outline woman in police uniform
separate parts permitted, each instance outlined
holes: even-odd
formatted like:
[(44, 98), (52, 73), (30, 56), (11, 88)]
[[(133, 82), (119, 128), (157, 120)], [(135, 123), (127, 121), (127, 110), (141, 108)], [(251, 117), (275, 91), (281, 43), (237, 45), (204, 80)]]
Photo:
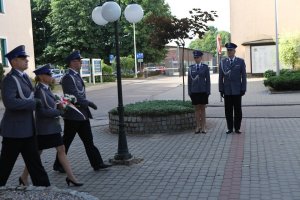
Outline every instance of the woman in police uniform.
[(200, 133), (200, 132), (205, 134), (206, 132), (206, 104), (208, 104), (208, 97), (210, 94), (211, 89), (210, 76), (208, 65), (204, 64), (201, 62), (203, 53), (198, 50), (194, 50), (193, 53), (195, 61), (195, 64), (194, 64), (189, 67), (188, 74), (188, 93), (190, 97), (195, 108), (196, 128), (195, 132), (196, 134)]
[[(67, 175), (66, 181), (69, 186), (71, 182), (75, 186), (82, 186), (83, 184), (78, 182), (72, 171), (70, 164), (65, 153), (65, 148), (62, 141), (61, 132), (62, 130), (59, 117), (64, 113), (63, 108), (61, 104), (57, 104), (54, 96), (50, 89), (50, 85), (53, 81), (50, 69), (49, 70), (50, 65), (48, 64), (39, 68), (34, 71), (36, 78), (35, 98), (41, 99), (42, 104), (36, 111), (36, 123), (38, 144), (38, 148), (41, 154), (42, 150), (51, 148), (55, 147), (58, 153), (58, 157), (63, 166), (64, 170), (66, 171)], [(19, 185), (28, 185), (28, 172), (26, 166), (22, 175), (19, 179)]]

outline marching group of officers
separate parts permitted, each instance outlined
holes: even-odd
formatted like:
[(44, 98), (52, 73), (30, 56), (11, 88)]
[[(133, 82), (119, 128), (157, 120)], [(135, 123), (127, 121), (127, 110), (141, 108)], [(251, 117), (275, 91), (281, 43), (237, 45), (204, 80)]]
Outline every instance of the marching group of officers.
[[(38, 83), (34, 89), (30, 80), (24, 71), (28, 68), (28, 56), (25, 50), (25, 45), (20, 45), (5, 55), (9, 61), (12, 67), (11, 71), (3, 78), (1, 91), (3, 103), (5, 107), (5, 111), (0, 126), (0, 134), (3, 138), (0, 160), (0, 187), (5, 185), (13, 168), (17, 158), (20, 152), (24, 160), (25, 164), (34, 186), (50, 186), (50, 181), (41, 161), (40, 154), (43, 149), (57, 147), (58, 155), (53, 167), (54, 170), (67, 173), (66, 183), (69, 185), (79, 186), (84, 185), (77, 181), (72, 172), (68, 162), (63, 154), (67, 153), (74, 138), (77, 132), (82, 141), (90, 163), (95, 171), (101, 169), (110, 167), (112, 165), (104, 163), (98, 149), (94, 144), (93, 137), (89, 120), (92, 116), (89, 107), (97, 110), (97, 106), (86, 98), (86, 94), (84, 82), (80, 76), (81, 62), (82, 58), (79, 51), (73, 51), (65, 60), (69, 70), (62, 79), (62, 85), (63, 93), (75, 96), (77, 100), (74, 109), (64, 109), (62, 103), (56, 104), (54, 96), (49, 88), (52, 79), (49, 65), (45, 65), (35, 70), (34, 73), (40, 79), (36, 79)], [(64, 123), (64, 133), (62, 139), (60, 134), (61, 130), (58, 117), (63, 115)], [(23, 185), (27, 185), (27, 177), (25, 171), (19, 179), (19, 184)], [(59, 151), (58, 147), (64, 146), (64, 152)]]
[[(0, 127), (0, 134), (2, 137), (2, 146), (0, 160), (0, 186), (5, 186), (19, 154), (21, 153), (34, 186), (50, 186), (50, 182), (47, 174), (42, 164), (40, 156), (42, 150), (49, 148), (56, 147), (59, 155), (56, 158), (53, 169), (62, 173), (66, 171), (67, 175), (66, 182), (78, 186), (84, 185), (76, 180), (64, 155), (60, 156), (61, 152), (59, 149), (63, 148), (63, 153), (66, 154), (77, 132), (82, 141), (91, 166), (96, 171), (103, 168), (107, 168), (111, 166), (110, 164), (105, 164), (98, 149), (94, 144), (90, 121), (92, 117), (89, 107), (97, 110), (97, 106), (86, 98), (86, 94), (84, 82), (80, 76), (81, 62), (82, 58), (79, 51), (73, 51), (65, 60), (69, 70), (62, 79), (62, 88), (64, 94), (74, 95), (77, 100), (75, 109), (63, 109), (61, 105), (55, 103), (55, 98), (48, 85), (51, 81), (51, 73), (48, 65), (43, 66), (33, 71), (40, 80), (35, 89), (30, 80), (24, 71), (28, 68), (28, 56), (25, 50), (25, 45), (20, 45), (5, 55), (9, 61), (12, 67), (11, 71), (6, 75), (2, 82), (1, 92), (5, 110)], [(224, 99), (225, 115), (227, 123), (227, 134), (235, 132), (240, 134), (242, 115), (241, 100), (246, 91), (246, 68), (244, 60), (235, 56), (235, 50), (237, 46), (233, 43), (226, 43), (228, 57), (220, 61), (219, 68), (219, 90), (220, 94)], [(206, 115), (205, 110), (211, 90), (209, 67), (201, 62), (203, 53), (197, 50), (193, 52), (195, 63), (189, 67), (188, 76), (188, 93), (195, 107), (196, 127), (195, 133), (206, 133)], [(60, 136), (61, 129), (57, 118), (63, 115), (64, 123), (63, 137)], [(27, 177), (24, 173), (19, 179), (19, 184), (27, 185)], [(40, 120), (37, 126), (36, 120)]]

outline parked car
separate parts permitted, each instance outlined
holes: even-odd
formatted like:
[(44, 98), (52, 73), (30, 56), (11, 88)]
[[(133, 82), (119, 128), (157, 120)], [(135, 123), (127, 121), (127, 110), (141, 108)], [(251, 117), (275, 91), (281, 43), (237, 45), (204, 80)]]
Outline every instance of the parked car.
[(158, 69), (155, 67), (145, 67), (144, 71), (145, 70), (149, 72), (153, 71), (157, 71)]
[(153, 66), (151, 67), (145, 67), (145, 70), (149, 72), (159, 72), (161, 74), (165, 74), (165, 67), (163, 66)]
[(60, 84), (61, 83), (61, 79), (64, 75), (64, 70), (58, 69), (50, 69), (51, 73), (52, 73), (52, 77), (54, 78), (56, 84)]

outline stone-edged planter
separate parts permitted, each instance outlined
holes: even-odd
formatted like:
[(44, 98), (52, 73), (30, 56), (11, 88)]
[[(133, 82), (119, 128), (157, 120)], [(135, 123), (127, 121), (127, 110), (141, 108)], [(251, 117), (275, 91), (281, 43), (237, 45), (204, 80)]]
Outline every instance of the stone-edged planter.
[[(124, 116), (124, 129), (126, 134), (146, 134), (161, 133), (174, 132), (193, 129), (195, 128), (195, 116), (194, 111), (190, 113), (175, 114), (164, 116)], [(109, 113), (109, 128), (112, 133), (118, 133), (119, 125), (119, 116), (116, 114)]]
[(41, 187), (31, 186), (31, 185), (26, 187), (24, 186), (12, 187), (14, 186), (6, 186), (0, 187), (0, 199), (6, 200), (17, 199), (29, 199), (33, 200), (37, 199), (50, 200), (82, 200), (99, 200), (98, 198), (84, 192), (80, 192), (75, 190), (65, 189), (60, 189), (54, 186), (46, 187)]

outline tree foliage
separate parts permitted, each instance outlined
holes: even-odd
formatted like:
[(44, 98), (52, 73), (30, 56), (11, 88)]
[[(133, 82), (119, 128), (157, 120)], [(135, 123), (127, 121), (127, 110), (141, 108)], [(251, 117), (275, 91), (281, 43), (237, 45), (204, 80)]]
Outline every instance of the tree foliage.
[[(134, 58), (131, 57), (133, 56), (129, 56), (125, 57), (120, 57), (120, 63), (121, 69), (123, 73), (133, 73), (134, 71)], [(116, 62), (114, 62), (113, 61), (112, 66), (116, 72)]]
[(300, 56), (300, 33), (291, 33), (293, 34), (289, 34), (283, 35), (280, 39), (279, 45), (280, 55), (280, 59), (285, 65), (292, 66), (293, 70), (295, 68), (297, 64), (300, 64), (299, 62)]
[[(160, 16), (171, 17), (170, 8), (165, 2), (164, 0), (139, 0), (134, 2), (139, 4), (143, 7), (144, 11), (144, 15), (143, 20), (136, 24), (136, 42), (137, 52), (143, 52), (144, 56), (144, 63), (157, 63), (164, 59), (167, 52), (163, 46), (154, 46), (150, 45), (152, 42), (152, 38), (149, 33), (153, 31), (153, 26), (148, 23), (148, 19), (154, 16)], [(127, 39), (124, 38), (122, 45), (122, 49), (124, 49), (123, 56), (134, 55), (133, 48), (133, 31), (132, 24), (128, 23), (123, 17), (124, 23), (124, 31), (123, 35), (127, 35)], [(127, 0), (124, 5), (128, 5), (132, 0)], [(123, 11), (126, 8), (124, 7)]]
[[(35, 52), (37, 64), (42, 64), (47, 62), (51, 62), (57, 64), (63, 64), (66, 56), (74, 49), (78, 49), (84, 57), (95, 57), (104, 59), (106, 63), (109, 63), (109, 54), (115, 54), (114, 23), (109, 23), (104, 26), (99, 26), (94, 23), (91, 18), (91, 11), (99, 4), (99, 0), (31, 0), (32, 4), (34, 37)], [(136, 24), (136, 42), (137, 52), (144, 52), (144, 62), (153, 62), (163, 58), (166, 50), (149, 47), (149, 27), (142, 21)], [(133, 48), (133, 25), (126, 21), (125, 17), (122, 15), (118, 24), (119, 25), (120, 55), (123, 56), (134, 55)], [(136, 3), (139, 3), (144, 9), (144, 19), (153, 14), (165, 13), (163, 15), (170, 15), (169, 7), (164, 2), (164, 0), (137, 0)], [(121, 0), (120, 6), (123, 12), (127, 4), (128, 5), (132, 0)]]
[(36, 62), (40, 64), (44, 64), (47, 60), (43, 55), (44, 50), (47, 46), (50, 39), (51, 33), (51, 29), (49, 23), (45, 20), (49, 13), (51, 9), (50, 8), (50, 4), (51, 0), (31, 0), (32, 20), (33, 35), (34, 45), (34, 50), (36, 61)]
[(218, 32), (217, 28), (210, 26), (208, 31), (205, 33), (201, 39), (198, 38), (190, 42), (189, 48), (194, 49), (196, 49), (212, 53), (215, 55), (217, 54), (216, 49), (216, 39), (218, 34), (220, 34), (222, 41), (222, 43), (223, 47), (225, 43), (230, 42), (230, 33), (223, 31)]
[(179, 19), (173, 16), (172, 17), (166, 16), (159, 16), (153, 15), (147, 19), (147, 23), (151, 25), (152, 27), (150, 34), (151, 39), (151, 45), (159, 47), (158, 45), (163, 46), (169, 42), (174, 41), (180, 46), (185, 46), (185, 39), (191, 39), (196, 36), (201, 39), (207, 30), (209, 30), (207, 22), (214, 21), (214, 18), (217, 17), (216, 11), (212, 11), (208, 12), (207, 11), (203, 11), (199, 8), (195, 8), (189, 12), (191, 18), (185, 18)]
[(51, 0), (51, 11), (46, 20), (50, 24), (51, 28), (51, 37), (52, 39), (49, 44), (45, 50), (45, 57), (51, 57), (52, 61), (59, 63), (63, 63), (64, 59), (72, 50), (76, 49), (80, 50), (84, 57), (99, 57), (99, 54), (106, 50), (106, 43), (109, 44), (111, 40), (109, 36), (113, 34), (107, 33), (110, 31), (104, 28), (100, 32), (98, 27), (94, 25), (91, 19), (91, 12), (93, 8), (97, 5), (97, 1), (93, 0)]

